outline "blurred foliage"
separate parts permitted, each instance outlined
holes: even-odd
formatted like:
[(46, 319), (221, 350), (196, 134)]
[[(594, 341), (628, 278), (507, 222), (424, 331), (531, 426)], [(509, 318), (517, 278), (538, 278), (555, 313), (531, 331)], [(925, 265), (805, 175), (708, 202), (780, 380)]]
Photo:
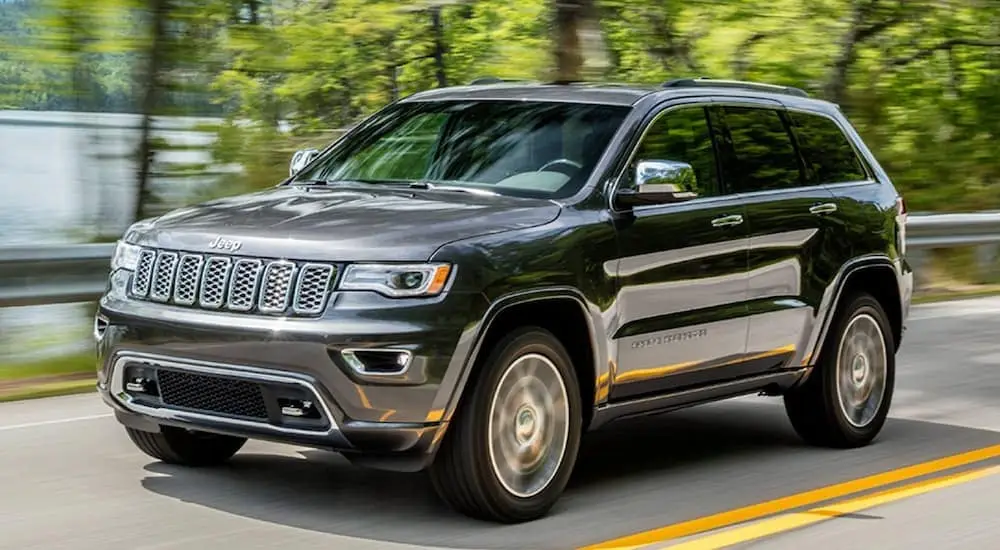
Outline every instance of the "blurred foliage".
[[(224, 114), (213, 151), (216, 162), (243, 166), (242, 176), (220, 178), (218, 187), (202, 192), (209, 195), (272, 185), (287, 175), (287, 160), (295, 146), (325, 146), (338, 129), (348, 126), (387, 103), (422, 89), (465, 83), (483, 74), (513, 79), (581, 78), (648, 83), (689, 76), (748, 79), (797, 86), (842, 105), (915, 210), (977, 210), (1000, 207), (1000, 1), (981, 0), (418, 0), (0, 0), (0, 106), (8, 108), (128, 111), (150, 116), (170, 114)], [(149, 187), (141, 182), (136, 193), (149, 195)], [(143, 159), (154, 146), (137, 151)]]
[(88, 374), (92, 374), (96, 376), (97, 358), (94, 353), (80, 353), (71, 355), (52, 357), (34, 361), (15, 363), (0, 363), (0, 382), (7, 381), (43, 377)]

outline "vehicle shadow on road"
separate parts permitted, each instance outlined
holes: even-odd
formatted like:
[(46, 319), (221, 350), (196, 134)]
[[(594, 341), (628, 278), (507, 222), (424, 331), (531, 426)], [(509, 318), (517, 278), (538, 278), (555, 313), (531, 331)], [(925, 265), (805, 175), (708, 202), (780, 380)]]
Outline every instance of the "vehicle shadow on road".
[(587, 436), (567, 493), (547, 519), (516, 526), (504, 526), (470, 520), (451, 512), (436, 498), (426, 475), (389, 473), (356, 468), (337, 454), (306, 450), (294, 456), (243, 452), (224, 468), (186, 469), (153, 462), (144, 467), (150, 474), (141, 483), (152, 492), (232, 514), (296, 528), (380, 541), (455, 548), (568, 548), (884, 471), (1000, 441), (998, 433), (906, 420), (891, 420), (877, 444), (861, 449), (841, 452), (804, 446), (791, 429), (779, 403), (763, 401), (720, 403), (661, 416), (624, 422)]

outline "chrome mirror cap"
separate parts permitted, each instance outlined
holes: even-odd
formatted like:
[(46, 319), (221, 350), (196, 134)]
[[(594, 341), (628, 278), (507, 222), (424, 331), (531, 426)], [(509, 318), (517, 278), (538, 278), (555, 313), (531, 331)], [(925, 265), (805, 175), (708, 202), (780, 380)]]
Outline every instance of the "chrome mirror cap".
[(306, 166), (316, 157), (320, 154), (317, 149), (303, 149), (295, 152), (289, 164), (289, 176), (293, 176), (302, 170)]

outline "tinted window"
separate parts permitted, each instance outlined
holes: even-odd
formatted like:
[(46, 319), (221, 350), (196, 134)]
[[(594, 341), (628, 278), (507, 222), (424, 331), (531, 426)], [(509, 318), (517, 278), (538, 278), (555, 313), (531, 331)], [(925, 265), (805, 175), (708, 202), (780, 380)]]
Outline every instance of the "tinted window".
[(625, 107), (555, 102), (502, 101), (428, 101), (397, 104), (371, 118), (363, 128), (329, 152), (309, 169), (298, 174), (291, 184), (316, 181), (394, 185), (407, 185), (415, 181), (488, 190), (504, 194), (550, 198), (569, 196), (579, 190), (589, 177), (629, 109)]
[(635, 163), (641, 160), (665, 160), (683, 162), (691, 165), (694, 170), (696, 178), (695, 188), (684, 190), (696, 192), (700, 196), (709, 196), (718, 194), (715, 154), (704, 109), (699, 107), (689, 107), (667, 112), (654, 121), (639, 146), (629, 172), (631, 185), (633, 184)]
[(783, 120), (776, 110), (758, 108), (724, 107), (724, 117), (730, 136), (735, 163), (727, 173), (727, 180), (736, 192), (747, 192), (791, 188), (803, 185), (798, 155)]
[(866, 180), (867, 176), (859, 158), (844, 134), (834, 121), (823, 116), (800, 113), (791, 113), (790, 115), (795, 124), (798, 143), (803, 156), (811, 168), (813, 181), (820, 184), (860, 181)]

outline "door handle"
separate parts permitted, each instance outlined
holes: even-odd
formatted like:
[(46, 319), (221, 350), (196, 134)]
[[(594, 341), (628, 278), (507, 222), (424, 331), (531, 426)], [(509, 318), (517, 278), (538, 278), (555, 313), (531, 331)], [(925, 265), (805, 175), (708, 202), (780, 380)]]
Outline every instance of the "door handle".
[(822, 203), (810, 207), (809, 211), (813, 214), (819, 215), (822, 214), (828, 214), (837, 211), (837, 205), (834, 203)]
[(731, 215), (714, 219), (711, 223), (713, 227), (723, 227), (734, 226), (742, 224), (744, 220), (742, 215)]

